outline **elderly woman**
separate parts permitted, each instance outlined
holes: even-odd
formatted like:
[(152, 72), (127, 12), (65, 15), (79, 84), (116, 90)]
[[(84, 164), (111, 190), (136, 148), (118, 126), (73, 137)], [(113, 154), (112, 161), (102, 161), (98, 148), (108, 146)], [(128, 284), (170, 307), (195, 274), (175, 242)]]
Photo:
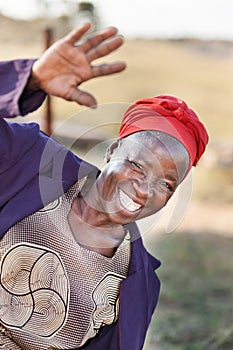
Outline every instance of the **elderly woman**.
[[(160, 266), (160, 262), (149, 254), (144, 247), (135, 221), (153, 214), (164, 207), (179, 185), (204, 152), (208, 137), (204, 127), (195, 114), (184, 101), (172, 96), (158, 96), (137, 101), (125, 111), (121, 125), (118, 139), (110, 145), (106, 153), (107, 164), (102, 172), (94, 166), (77, 157), (64, 147), (41, 132), (36, 124), (23, 124), (9, 123), (2, 118), (0, 124), (0, 223), (1, 237), (0, 264), (1, 271), (0, 294), (0, 343), (2, 348), (14, 350), (23, 349), (33, 350), (52, 349), (138, 350), (142, 349), (148, 327), (158, 299), (160, 284), (154, 270)], [(78, 46), (73, 45), (89, 29), (89, 25), (85, 25), (55, 44), (37, 61), (26, 60), (2, 63), (0, 68), (1, 80), (1, 117), (12, 117), (18, 114), (24, 115), (38, 107), (42, 103), (46, 93), (51, 94), (89, 106), (96, 104), (94, 97), (86, 92), (82, 92), (76, 87), (84, 81), (99, 76), (119, 72), (125, 68), (124, 63), (118, 62), (108, 65), (92, 66), (91, 62), (96, 58), (104, 56), (122, 44), (122, 39), (115, 36), (116, 30), (111, 28), (86, 40)]]

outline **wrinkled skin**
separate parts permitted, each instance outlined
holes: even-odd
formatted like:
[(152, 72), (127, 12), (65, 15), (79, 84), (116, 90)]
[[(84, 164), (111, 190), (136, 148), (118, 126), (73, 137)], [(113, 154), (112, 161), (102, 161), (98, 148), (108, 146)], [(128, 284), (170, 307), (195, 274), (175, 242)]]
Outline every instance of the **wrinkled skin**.
[(97, 102), (94, 96), (88, 92), (81, 90), (80, 85), (86, 81), (98, 77), (118, 73), (126, 68), (126, 64), (122, 62), (101, 63), (93, 65), (92, 62), (97, 59), (104, 57), (113, 52), (123, 44), (123, 38), (116, 35), (118, 30), (114, 27), (109, 27), (99, 33), (95, 33), (84, 39), (81, 43), (79, 42), (92, 26), (88, 22), (70, 32), (63, 38), (54, 43), (51, 47), (44, 52), (38, 60), (33, 64), (31, 76), (27, 86), (28, 90), (35, 90), (42, 89), (48, 94), (62, 98), (69, 101), (74, 101), (81, 105), (92, 107), (96, 106)]
[(126, 224), (151, 215), (155, 213), (164, 207), (175, 191), (187, 171), (187, 154), (178, 154), (172, 157), (166, 148), (162, 144), (155, 140), (152, 144), (140, 143), (136, 142), (135, 134), (129, 136), (122, 142), (114, 142), (109, 149), (107, 156), (107, 164), (92, 187), (86, 192), (84, 188), (83, 197), (78, 197), (73, 206), (74, 213), (86, 223), (91, 227), (92, 235), (95, 236), (98, 228), (102, 232), (106, 233), (109, 229), (109, 236), (121, 240), (123, 234), (122, 225)]

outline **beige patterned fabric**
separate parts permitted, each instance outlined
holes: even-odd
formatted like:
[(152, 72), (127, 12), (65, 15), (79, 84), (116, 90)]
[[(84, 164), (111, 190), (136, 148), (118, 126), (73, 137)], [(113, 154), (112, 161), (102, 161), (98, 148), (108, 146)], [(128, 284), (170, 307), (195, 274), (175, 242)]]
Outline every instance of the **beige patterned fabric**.
[(82, 179), (77, 182), (65, 195), (41, 210), (19, 222), (6, 233), (1, 242), (0, 257), (1, 280), (0, 285), (0, 348), (14, 350), (39, 350), (51, 348), (58, 349), (67, 349), (76, 348), (84, 344), (89, 338), (94, 337), (102, 326), (110, 324), (116, 321), (118, 317), (119, 301), (119, 289), (120, 283), (127, 275), (130, 257), (130, 239), (128, 235), (119, 247), (113, 257), (109, 258), (80, 246), (74, 239), (67, 218), (73, 200), (81, 189), (86, 179)]

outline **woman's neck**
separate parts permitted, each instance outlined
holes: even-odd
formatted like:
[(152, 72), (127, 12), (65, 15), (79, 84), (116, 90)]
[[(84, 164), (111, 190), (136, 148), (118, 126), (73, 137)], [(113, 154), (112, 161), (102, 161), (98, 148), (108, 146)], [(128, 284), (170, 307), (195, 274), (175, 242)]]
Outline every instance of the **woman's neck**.
[(73, 202), (70, 212), (68, 216), (68, 220), (71, 230), (76, 241), (82, 246), (90, 250), (95, 251), (103, 255), (108, 257), (112, 257), (124, 238), (126, 233), (122, 225), (114, 224), (108, 222), (105, 215), (101, 212), (89, 206), (80, 194)]

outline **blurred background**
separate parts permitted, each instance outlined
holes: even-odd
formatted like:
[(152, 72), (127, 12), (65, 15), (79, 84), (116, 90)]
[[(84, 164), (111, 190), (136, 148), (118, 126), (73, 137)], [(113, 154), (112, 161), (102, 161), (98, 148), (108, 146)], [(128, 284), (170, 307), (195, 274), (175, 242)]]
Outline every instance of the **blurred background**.
[(120, 59), (127, 62), (127, 70), (121, 74), (85, 83), (82, 88), (96, 95), (100, 106), (97, 111), (90, 111), (78, 105), (51, 98), (35, 113), (26, 118), (40, 123), (42, 129), (74, 149), (78, 154), (102, 165), (104, 144), (116, 136), (123, 110), (136, 99), (161, 94), (171, 94), (182, 98), (194, 109), (206, 126), (211, 137), (206, 154), (189, 177), (173, 202), (167, 209), (148, 222), (139, 223), (142, 228), (144, 241), (149, 251), (163, 262), (158, 272), (162, 285), (161, 295), (143, 350), (233, 350), (233, 342), (233, 150), (233, 2), (226, 0), (143, 0), (117, 0), (74, 1), (56, 0), (0, 0), (0, 28), (1, 60), (37, 57), (55, 40), (63, 36), (72, 28), (86, 21), (92, 21), (94, 31), (109, 25), (117, 26), (125, 38), (125, 45), (104, 61)]

